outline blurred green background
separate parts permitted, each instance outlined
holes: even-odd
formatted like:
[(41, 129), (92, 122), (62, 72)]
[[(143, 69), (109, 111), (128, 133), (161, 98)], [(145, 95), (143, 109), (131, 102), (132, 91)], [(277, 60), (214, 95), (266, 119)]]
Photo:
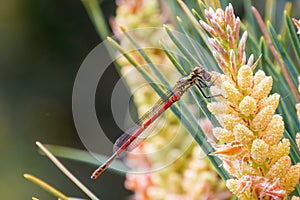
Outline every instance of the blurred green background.
[[(71, 105), (72, 101), (72, 87), (78, 68), (85, 57), (100, 41), (98, 36), (80, 0), (0, 0), (0, 123), (0, 154), (1, 166), (0, 193), (1, 199), (29, 199), (33, 196), (43, 199), (56, 199), (49, 194), (30, 182), (26, 181), (23, 177), (23, 173), (30, 173), (48, 182), (68, 195), (85, 198), (80, 190), (54, 166), (48, 158), (40, 155), (35, 144), (36, 140), (46, 143), (73, 147), (85, 149), (81, 143), (73, 124)], [(131, 194), (123, 188), (124, 177), (107, 172), (98, 181), (91, 181), (89, 177), (95, 166), (61, 159), (66, 166), (101, 199), (122, 199)], [(97, 105), (101, 105), (98, 113), (108, 113), (106, 109), (110, 107), (110, 91), (113, 87), (112, 83), (118, 79), (118, 75), (112, 67), (106, 73), (106, 79), (100, 80), (107, 83), (107, 91), (102, 91), (101, 98), (97, 98)], [(107, 20), (114, 14), (115, 4), (114, 0), (105, 0), (101, 4)], [(102, 116), (102, 124), (111, 132), (118, 134), (120, 130), (113, 123), (111, 115)], [(234, 6), (238, 14), (243, 14), (243, 8), (235, 2)], [(256, 1), (255, 5), (261, 10), (265, 2)], [(283, 6), (277, 6), (278, 12), (282, 14)], [(293, 8), (299, 8), (299, 1), (294, 1), (298, 4)], [(279, 5), (284, 5), (284, 1), (279, 1)]]
[[(46, 157), (40, 155), (35, 144), (36, 140), (46, 143), (73, 147), (85, 149), (81, 143), (73, 124), (71, 105), (72, 101), (72, 89), (74, 80), (81, 63), (85, 57), (100, 41), (98, 36), (80, 0), (7, 0), (0, 0), (0, 7), (0, 92), (0, 175), (0, 193), (1, 199), (29, 199), (33, 196), (43, 199), (56, 199), (37, 186), (23, 178), (23, 173), (30, 173), (48, 182), (68, 195), (80, 197), (85, 197), (72, 182), (67, 179)], [(96, 194), (102, 199), (118, 199), (129, 194), (123, 187), (124, 178), (109, 172), (103, 175), (100, 180), (92, 181), (88, 178), (96, 166), (61, 159), (68, 169), (72, 172)], [(100, 3), (106, 16), (113, 16), (116, 2), (107, 0)], [(110, 106), (109, 92), (103, 91), (103, 97), (96, 103), (106, 107)], [(101, 81), (110, 81), (117, 77), (117, 73), (111, 68), (106, 72), (109, 79)], [(114, 132), (119, 133), (118, 129), (106, 122), (104, 117), (103, 123)], [(107, 121), (110, 121), (110, 116), (107, 116)]]

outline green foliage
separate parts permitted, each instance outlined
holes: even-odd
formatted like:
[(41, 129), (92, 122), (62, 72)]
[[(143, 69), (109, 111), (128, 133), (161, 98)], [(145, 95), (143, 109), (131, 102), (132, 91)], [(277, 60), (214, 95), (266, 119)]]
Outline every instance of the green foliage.
[[(262, 53), (262, 58), (259, 67), (274, 78), (273, 91), (279, 93), (282, 98), (276, 111), (283, 116), (285, 123), (285, 137), (289, 139), (291, 144), (291, 151), (290, 155), (294, 164), (300, 162), (300, 153), (295, 142), (295, 133), (300, 130), (300, 125), (297, 116), (295, 105), (300, 99), (297, 92), (298, 82), (297, 77), (300, 72), (300, 46), (299, 37), (296, 33), (291, 19), (287, 11), (282, 14), (283, 23), (281, 27), (282, 33), (287, 33), (284, 38), (277, 33), (271, 22), (275, 22), (275, 14), (273, 10), (276, 6), (276, 1), (267, 1), (265, 19), (266, 23), (259, 20), (259, 16), (255, 15), (251, 9), (251, 0), (243, 1), (246, 15), (242, 22), (241, 31), (249, 30), (246, 53), (253, 53), (257, 59)], [(209, 70), (220, 71), (212, 55), (212, 48), (208, 42), (208, 35), (202, 28), (199, 23), (200, 19), (205, 21), (204, 13), (207, 8), (205, 2), (199, 0), (197, 6), (192, 11), (180, 0), (176, 4), (172, 1), (166, 1), (172, 10), (172, 13), (176, 13), (180, 17), (171, 16), (177, 19), (177, 30), (179, 34), (167, 26), (163, 26), (167, 34), (177, 50), (175, 55), (174, 50), (170, 51), (168, 45), (161, 40), (161, 47), (179, 73), (183, 76), (189, 74), (194, 66), (203, 66)], [(214, 150), (211, 144), (207, 141), (207, 137), (194, 116), (184, 103), (174, 105), (170, 108), (181, 121), (184, 126), (192, 135), (202, 148), (222, 178), (226, 181), (231, 176), (220, 166), (221, 162), (218, 158), (210, 155)], [(153, 77), (143, 69), (134, 58), (129, 55), (115, 40), (108, 38), (112, 46), (125, 56), (129, 63), (131, 63), (152, 86), (159, 96), (163, 97), (165, 90), (160, 87), (155, 80), (158, 80), (161, 84), (169, 87), (171, 85), (157, 66), (153, 63), (148, 55), (130, 35), (123, 29), (125, 35), (154, 73)], [(94, 0), (83, 0), (85, 6), (100, 36), (104, 39), (109, 33), (107, 26), (103, 22), (103, 18), (99, 8)], [(87, 163), (96, 164), (85, 152), (68, 148), (49, 146), (49, 149), (56, 155), (64, 158), (73, 159)], [(203, 97), (198, 89), (192, 88), (191, 93), (194, 100), (202, 111), (212, 122), (213, 126), (219, 126), (217, 120), (212, 117), (206, 106), (209, 101)], [(300, 194), (300, 187), (298, 186), (295, 193)], [(121, 163), (116, 162), (111, 166), (118, 165), (120, 168)], [(217, 5), (219, 1), (214, 1), (212, 5)], [(221, 1), (223, 7), (227, 5)]]
[[(76, 149), (68, 147), (59, 146), (55, 145), (45, 145), (50, 152), (56, 156), (61, 158), (68, 159), (80, 162), (82, 162), (90, 164), (97, 166), (99, 163), (99, 161), (103, 162), (107, 160), (108, 158), (107, 156), (99, 155), (95, 154), (94, 156), (97, 157), (97, 161), (89, 152), (82, 150)], [(128, 168), (123, 162), (116, 160), (116, 161), (112, 163), (110, 168), (108, 169), (114, 171), (114, 173), (117, 173), (121, 175), (124, 175), (123, 171), (124, 172), (128, 170)]]

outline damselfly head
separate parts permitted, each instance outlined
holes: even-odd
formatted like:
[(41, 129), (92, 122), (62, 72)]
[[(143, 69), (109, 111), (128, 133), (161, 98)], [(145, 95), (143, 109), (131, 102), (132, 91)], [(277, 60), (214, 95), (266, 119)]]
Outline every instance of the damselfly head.
[(193, 70), (194, 74), (199, 74), (202, 70), (203, 69), (199, 66), (196, 66), (196, 68), (195, 66)]
[(194, 67), (193, 71), (194, 75), (199, 77), (200, 75), (201, 77), (201, 79), (209, 82), (211, 81), (211, 76), (210, 72), (206, 70), (202, 67), (198, 66), (197, 66), (195, 67)]

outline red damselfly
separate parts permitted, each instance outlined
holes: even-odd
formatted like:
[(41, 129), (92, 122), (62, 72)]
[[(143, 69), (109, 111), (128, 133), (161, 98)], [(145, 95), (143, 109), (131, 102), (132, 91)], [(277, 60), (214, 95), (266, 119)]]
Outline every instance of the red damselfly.
[(199, 88), (199, 89), (205, 98), (209, 98), (219, 96), (223, 96), (221, 95), (207, 96), (203, 90), (203, 88), (210, 87), (213, 83), (212, 79), (211, 81), (212, 76), (210, 72), (201, 67), (195, 67), (190, 75), (182, 78), (178, 81), (174, 87), (170, 90), (147, 112), (128, 130), (119, 137), (116, 141), (114, 145), (114, 152), (111, 157), (93, 172), (91, 178), (94, 179), (98, 178), (113, 161), (115, 159), (125, 150), (130, 151), (137, 147), (142, 142), (148, 137), (144, 136), (143, 138), (139, 137), (148, 126), (153, 122), (166, 110), (174, 103), (178, 101), (181, 97), (187, 90), (189, 88), (194, 85)]

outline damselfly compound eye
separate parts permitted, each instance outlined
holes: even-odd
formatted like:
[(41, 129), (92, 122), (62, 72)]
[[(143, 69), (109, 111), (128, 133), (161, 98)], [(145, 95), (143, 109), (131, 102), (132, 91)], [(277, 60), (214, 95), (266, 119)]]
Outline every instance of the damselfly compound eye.
[(193, 71), (195, 74), (199, 74), (201, 70), (201, 67), (197, 66), (195, 67), (194, 67)]

